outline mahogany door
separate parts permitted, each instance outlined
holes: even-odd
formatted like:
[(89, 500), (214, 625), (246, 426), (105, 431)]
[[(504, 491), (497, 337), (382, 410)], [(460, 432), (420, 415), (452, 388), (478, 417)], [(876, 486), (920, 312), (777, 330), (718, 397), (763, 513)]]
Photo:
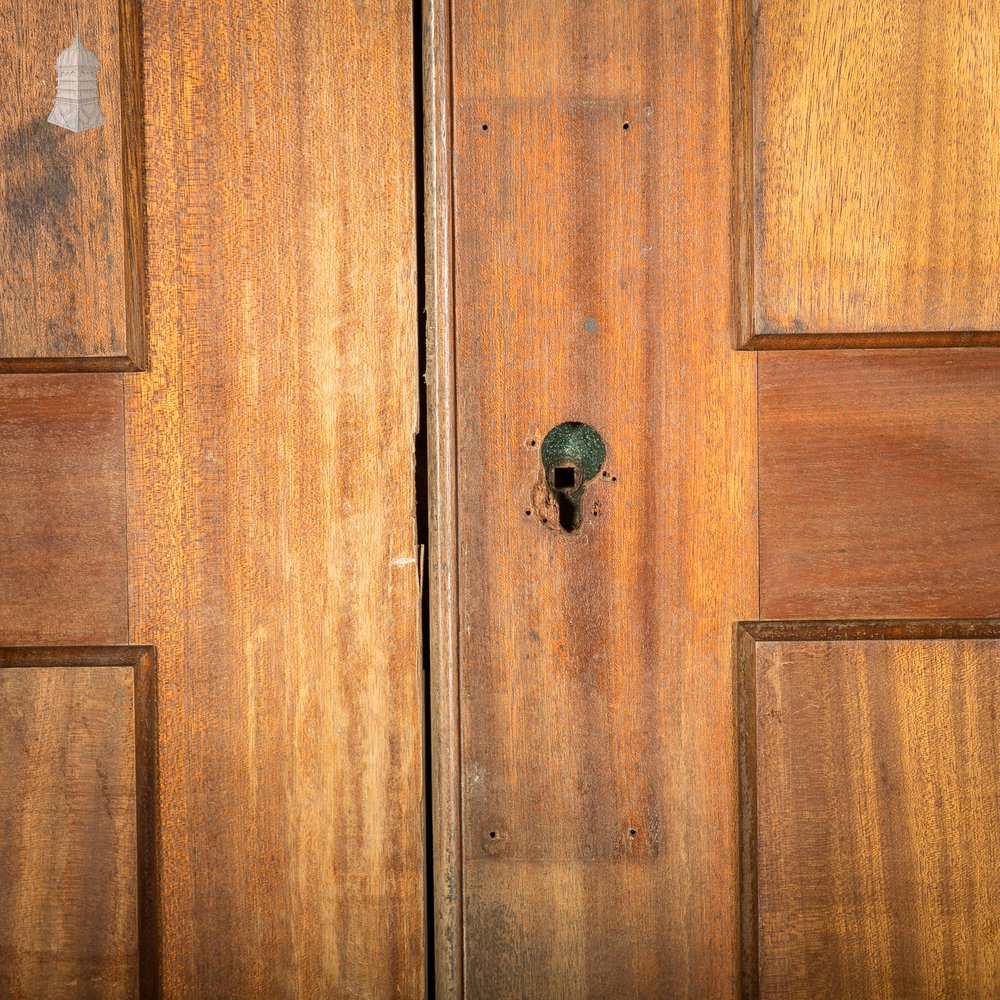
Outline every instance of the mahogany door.
[(420, 422), (414, 10), (401, 0), (237, 4), (231, 0), (4, 0), (0, 11), (0, 689), (0, 995), (15, 997), (422, 997), (431, 965), (440, 997), (990, 997), (1000, 992), (998, 669), (1000, 665), (1000, 479), (996, 451), (1000, 324), (1000, 14), (995, 1), (863, 0), (423, 0), (427, 308), (433, 925), (425, 918), (424, 767), (416, 444)]
[(1000, 992), (1000, 750), (996, 716), (1000, 693), (1000, 356), (1000, 8), (993, 1), (799, 0), (555, 0), (427, 0), (425, 31), (432, 377), (431, 386), (436, 951), (438, 995), (469, 998), (670, 997), (858, 998), (991, 997)]
[[(414, 517), (413, 440), (418, 420), (413, 21), (407, 0), (240, 4), (229, 0), (2, 0), (0, 21), (0, 498), (0, 996), (22, 1000), (129, 997), (203, 998), (420, 997), (425, 978), (419, 574)], [(48, 120), (57, 96), (56, 58), (67, 107), (97, 90), (103, 124), (77, 132)]]

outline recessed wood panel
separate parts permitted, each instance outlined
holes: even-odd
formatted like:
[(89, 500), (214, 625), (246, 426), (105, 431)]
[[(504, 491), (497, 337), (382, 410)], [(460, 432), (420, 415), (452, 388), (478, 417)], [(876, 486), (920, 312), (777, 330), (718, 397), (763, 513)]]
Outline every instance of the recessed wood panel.
[(113, 643), (126, 641), (128, 628), (125, 505), (124, 423), (121, 375), (5, 375), (0, 378), (0, 643), (34, 645), (61, 643)]
[(917, 1000), (941, 997), (990, 998), (1000, 993), (1000, 901), (995, 890), (1000, 871), (1000, 740), (995, 722), (1000, 693), (1000, 621), (959, 623), (812, 626), (752, 625), (741, 636), (744, 893), (744, 995), (769, 1000)]
[(1000, 344), (1000, 129), (1000, 11), (992, 0), (952, 3), (888, 0), (736, 0), (737, 50), (741, 57), (737, 98), (737, 215), (742, 221), (737, 296), (741, 304), (741, 339), (756, 347), (894, 346)]
[(161, 802), (163, 918), (159, 943), (165, 997), (420, 997), (424, 994), (425, 930), (419, 573), (414, 514), (413, 446), (418, 422), (417, 318), (413, 130), (413, 11), (409, 1), (315, 3), (147, 0), (144, 5), (151, 329), (149, 370), (126, 379), (131, 627), (133, 636), (159, 647), (161, 754), (166, 763)]
[[(721, 4), (512, 2), (453, 5), (454, 180), (460, 724), (462, 815), (460, 887), (464, 938), (464, 995), (470, 998), (727, 996), (736, 989), (735, 809), (730, 658), (733, 621), (755, 605), (754, 359), (731, 350), (728, 102), (730, 65), (726, 20)], [(586, 421), (604, 437), (606, 466), (586, 493), (580, 532), (566, 535), (539, 496), (540, 444), (550, 427), (567, 420)]]
[[(149, 881), (151, 817), (140, 812), (150, 802), (146, 791), (155, 781), (155, 722), (150, 701), (151, 651), (113, 647), (88, 649), (0, 649), (0, 887), (0, 994), (13, 998), (122, 998), (139, 996), (141, 923), (154, 915)], [(152, 964), (142, 962), (143, 996), (153, 996)]]
[(997, 458), (997, 429), (1000, 424), (1000, 356), (986, 349), (957, 351), (825, 352), (762, 355), (759, 360), (760, 542), (761, 614), (768, 618), (880, 618), (985, 617), (1000, 614), (1000, 468)]
[[(132, 370), (144, 364), (140, 92), (138, 0), (47, 0), (43, 3), (3, 0), (0, 4), (0, 90), (4, 95), (0, 133), (0, 371), (95, 370)], [(98, 85), (104, 124), (77, 134), (47, 121), (56, 97), (56, 59), (73, 41), (78, 26), (81, 40), (99, 59)]]

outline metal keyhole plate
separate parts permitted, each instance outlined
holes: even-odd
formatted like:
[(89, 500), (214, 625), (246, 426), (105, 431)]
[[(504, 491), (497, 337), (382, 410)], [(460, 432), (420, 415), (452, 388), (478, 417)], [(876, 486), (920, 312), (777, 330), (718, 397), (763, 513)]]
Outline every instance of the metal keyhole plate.
[(579, 529), (581, 522), (581, 504), (587, 485), (598, 475), (605, 460), (606, 448), (602, 438), (592, 426), (581, 422), (569, 421), (555, 426), (546, 434), (541, 447), (541, 459), (545, 472), (546, 484), (559, 509), (559, 524), (564, 531), (572, 533)]

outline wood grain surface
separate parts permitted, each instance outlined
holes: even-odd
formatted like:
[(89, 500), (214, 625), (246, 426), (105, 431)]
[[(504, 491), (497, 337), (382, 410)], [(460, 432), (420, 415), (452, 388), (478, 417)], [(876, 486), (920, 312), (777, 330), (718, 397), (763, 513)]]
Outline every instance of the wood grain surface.
[(121, 375), (4, 375), (0, 377), (0, 644), (118, 643), (128, 640), (124, 434)]
[(1000, 465), (997, 461), (997, 428), (1000, 424), (1000, 357), (988, 349), (873, 352), (817, 352), (762, 355), (759, 362), (760, 540), (761, 614), (768, 618), (889, 618), (986, 617), (1000, 615)]
[(1000, 11), (993, 0), (943, 4), (927, 0), (755, 0), (735, 0), (742, 86), (753, 90), (738, 103), (737, 148), (741, 198), (753, 203), (741, 240), (750, 249), (740, 273), (744, 340), (754, 334), (756, 347), (953, 345), (1000, 344), (1000, 218), (996, 194), (1000, 183)]
[(424, 926), (420, 637), (412, 451), (417, 419), (412, 13), (409, 3), (201, 3), (148, 0), (144, 6), (151, 370), (129, 378), (126, 388), (131, 635), (159, 647), (161, 975), (165, 997), (420, 997), (424, 990)]
[(745, 995), (774, 1000), (873, 1000), (996, 996), (1000, 988), (1000, 907), (994, 890), (1000, 870), (1000, 803), (995, 782), (1000, 756), (995, 716), (1000, 687), (1000, 621), (955, 626), (956, 637), (948, 637), (950, 623), (914, 624), (885, 639), (869, 624), (825, 641), (811, 625), (808, 636), (796, 637), (797, 627), (750, 626), (757, 633), (744, 641), (743, 688), (745, 776), (756, 780), (744, 797), (754, 811), (743, 829), (755, 838), (756, 895), (744, 899), (744, 909), (760, 940), (750, 953)]
[(459, 677), (458, 576), (455, 360), (453, 309), (452, 116), (451, 79), (451, 0), (422, 0), (422, 55), (426, 301), (426, 383), (428, 522), (428, 704), (432, 851), (432, 884), (427, 887), (433, 902), (434, 995), (443, 998), (463, 995), (461, 821), (461, 756), (458, 735), (460, 707)]
[[(0, 90), (6, 96), (0, 122), (0, 357), (0, 371), (93, 370), (133, 370), (144, 362), (141, 132), (138, 125), (140, 103), (137, 0), (54, 0), (41, 4), (2, 0), (0, 7)], [(81, 39), (99, 58), (98, 82), (104, 125), (77, 135), (47, 122), (56, 94), (56, 57), (73, 42), (78, 17)]]
[[(756, 610), (754, 358), (731, 350), (729, 34), (722, 4), (600, 3), (503, 2), (453, 5), (455, 296), (460, 647), (464, 996), (495, 998), (733, 996), (736, 982), (736, 812), (731, 655), (733, 621)], [(588, 490), (579, 534), (565, 535), (537, 503), (542, 435), (565, 419), (590, 422), (608, 445), (605, 471)]]
[(10, 1000), (136, 997), (138, 988), (140, 887), (136, 847), (150, 832), (148, 822), (137, 827), (137, 748), (136, 710), (143, 681), (132, 669), (147, 670), (145, 650), (0, 649), (0, 755), (4, 777), (0, 789), (0, 990)]

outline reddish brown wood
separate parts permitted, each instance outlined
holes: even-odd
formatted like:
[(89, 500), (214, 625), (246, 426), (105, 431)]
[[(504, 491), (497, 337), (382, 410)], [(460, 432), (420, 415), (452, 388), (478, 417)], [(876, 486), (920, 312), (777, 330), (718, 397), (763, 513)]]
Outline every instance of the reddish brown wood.
[(118, 0), (120, 40), (120, 60), (122, 115), (122, 187), (125, 266), (125, 300), (124, 304), (126, 351), (122, 363), (122, 371), (137, 371), (146, 368), (148, 354), (147, 319), (148, 301), (146, 247), (145, 135), (144, 130), (145, 103), (143, 89), (143, 35), (141, 5), (144, 0)]
[(137, 838), (136, 851), (138, 914), (139, 1000), (162, 1000), (162, 957), (159, 947), (163, 915), (160, 894), (160, 845), (161, 841), (159, 731), (157, 700), (157, 653), (153, 647), (145, 646), (121, 647), (133, 657), (136, 807)]
[(992, 55), (1000, 42), (1000, 30), (992, 0), (976, 0), (944, 7), (929, 0), (872, 0), (850, 4), (819, 0), (733, 0), (738, 89), (734, 106), (736, 174), (737, 282), (741, 344), (755, 348), (995, 346), (1000, 342), (1000, 297), (996, 280), (1000, 227), (992, 194), (1000, 182), (1000, 117), (996, 112), (1000, 81)]
[[(585, 5), (512, 2), (455, 5), (453, 12), (455, 340), (457, 418), (464, 986), (466, 997), (567, 997), (732, 996), (736, 981), (736, 803), (731, 656), (733, 622), (756, 609), (754, 358), (732, 350), (728, 32), (722, 5), (602, 1)], [(547, 429), (569, 418), (593, 423), (608, 443), (606, 473), (588, 491), (582, 530), (572, 537), (541, 521), (539, 446)]]
[(993, 997), (1000, 986), (1000, 952), (995, 931), (1000, 915), (994, 887), (1000, 853), (1000, 809), (995, 780), (1000, 754), (994, 718), (1000, 687), (1000, 620), (938, 622), (750, 623), (739, 636), (742, 835), (743, 995), (778, 1000), (824, 996), (862, 1000), (870, 998)]
[(150, 317), (150, 370), (130, 378), (126, 388), (131, 628), (136, 641), (155, 642), (159, 653), (161, 965), (166, 997), (421, 997), (425, 978), (422, 723), (418, 561), (414, 519), (413, 439), (418, 423), (417, 308), (415, 279), (412, 7), (406, 0), (373, 4), (147, 0), (144, 6)]
[(76, 643), (119, 643), (128, 640), (126, 557), (124, 430), (121, 375), (5, 375), (0, 382), (0, 643), (32, 645)]
[(0, 647), (0, 755), (5, 779), (0, 784), (0, 885), (0, 991), (8, 998), (157, 997), (155, 952), (151, 950), (156, 912), (154, 865), (156, 755), (154, 653), (143, 647)]
[[(145, 363), (145, 281), (143, 199), (141, 35), (139, 0), (60, 0), (43, 4), (0, 1), (0, 89), (5, 96), (0, 128), (0, 372), (135, 371)], [(47, 122), (56, 95), (56, 56), (73, 41), (78, 23), (82, 40), (100, 60), (98, 83), (105, 124), (82, 133), (71, 133)]]
[(451, 0), (423, 0), (424, 171), (427, 329), (427, 449), (429, 496), (429, 606), (430, 730), (428, 734), (432, 783), (433, 885), (428, 887), (433, 896), (436, 995), (442, 998), (463, 996), (461, 822), (461, 760), (459, 742), (458, 536), (457, 531), (455, 382), (454, 368), (451, 56)]
[(769, 618), (877, 618), (988, 617), (1000, 613), (1000, 464), (997, 460), (997, 429), (1000, 424), (1000, 354), (986, 350), (942, 351), (851, 352), (760, 356), (760, 541), (762, 614)]

